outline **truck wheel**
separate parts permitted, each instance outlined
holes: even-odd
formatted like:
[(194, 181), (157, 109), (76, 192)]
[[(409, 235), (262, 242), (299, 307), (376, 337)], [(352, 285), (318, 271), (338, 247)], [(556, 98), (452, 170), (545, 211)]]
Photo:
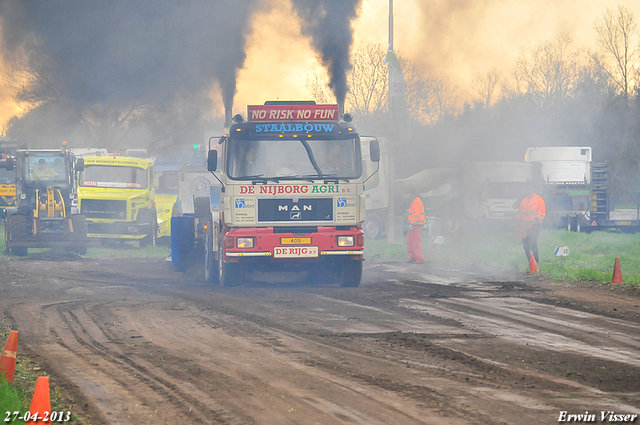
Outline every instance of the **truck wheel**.
[(205, 280), (207, 283), (211, 283), (215, 284), (219, 283), (219, 278), (220, 274), (218, 264), (215, 258), (215, 254), (213, 242), (214, 237), (213, 232), (213, 228), (210, 226), (205, 235), (204, 253), (205, 267)]
[(8, 229), (8, 221), (5, 221), (4, 226), (4, 248), (6, 254), (7, 252), (7, 255), (10, 251), (7, 245), (8, 235), (9, 230)]
[(456, 216), (452, 215), (448, 216), (444, 216), (441, 224), (443, 233), (448, 234), (452, 234), (457, 233), (460, 228), (460, 222)]
[(339, 282), (341, 287), (358, 287), (361, 281), (362, 274), (363, 268), (363, 261), (349, 260), (343, 263), (339, 273)]
[(197, 197), (194, 201), (194, 212), (197, 218), (206, 218), (211, 217), (211, 213), (210, 198), (208, 197)]
[(379, 239), (383, 236), (384, 230), (383, 224), (381, 218), (376, 214), (369, 214), (366, 219), (363, 226), (364, 233), (366, 238), (373, 240)]
[(157, 240), (157, 230), (158, 232), (157, 215), (155, 211), (153, 211), (151, 221), (150, 219), (151, 232), (140, 241), (140, 246), (143, 247), (152, 246), (156, 246)]
[[(11, 240), (28, 240), (30, 236), (30, 230), (28, 220), (26, 215), (15, 214), (10, 217), (9, 224), (9, 234), (8, 238)], [(24, 247), (14, 247), (10, 249), (12, 253), (18, 256), (26, 256), (28, 253), (28, 248)]]
[(88, 225), (85, 216), (79, 215), (72, 215), (71, 220), (74, 231), (73, 240), (74, 238), (75, 243), (71, 250), (75, 253), (81, 255), (85, 255), (87, 251), (86, 244), (87, 246), (87, 239)]
[(325, 285), (330, 284), (335, 282), (336, 276), (335, 271), (323, 264), (322, 266), (313, 268), (308, 271), (307, 278), (310, 284), (315, 285)]
[(219, 244), (218, 254), (219, 262), (218, 260), (219, 279), (219, 283), (221, 286), (230, 287), (236, 286), (242, 284), (244, 279), (244, 271), (241, 265), (227, 262), (223, 261), (223, 253), (222, 244)]

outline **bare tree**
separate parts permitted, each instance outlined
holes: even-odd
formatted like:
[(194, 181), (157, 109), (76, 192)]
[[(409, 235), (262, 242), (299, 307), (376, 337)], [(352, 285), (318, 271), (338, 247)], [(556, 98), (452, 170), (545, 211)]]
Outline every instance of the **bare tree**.
[(133, 125), (141, 122), (141, 117), (146, 113), (153, 113), (154, 105), (144, 104), (140, 101), (120, 101), (116, 99), (106, 100), (90, 103), (75, 101), (63, 95), (57, 81), (51, 77), (51, 62), (47, 55), (39, 53), (34, 46), (27, 45), (20, 54), (13, 56), (12, 73), (2, 76), (15, 94), (15, 100), (25, 113), (42, 106), (58, 110), (72, 122), (76, 123), (85, 139), (102, 147), (110, 149), (116, 148), (122, 141)]
[(312, 77), (308, 77), (306, 81), (305, 85), (311, 97), (317, 102), (323, 104), (329, 104), (335, 102), (335, 97), (328, 86), (326, 77), (322, 78), (319, 74), (314, 73)]
[(572, 40), (568, 34), (561, 33), (554, 39), (543, 42), (530, 49), (521, 49), (513, 73), (516, 94), (528, 94), (533, 96), (539, 106), (545, 106), (553, 104), (570, 96), (575, 84), (578, 73), (579, 62), (581, 51), (572, 47)]
[[(357, 117), (360, 122), (370, 122), (378, 118), (383, 114), (388, 112), (389, 99), (388, 74), (388, 67), (385, 61), (387, 51), (380, 45), (370, 45), (359, 47), (352, 55), (352, 62), (353, 68), (347, 77), (350, 90), (347, 94), (346, 101), (346, 107)], [(406, 86), (406, 106), (413, 119), (423, 123), (431, 123), (436, 121), (445, 114), (450, 113), (453, 109), (455, 90), (450, 84), (443, 80), (436, 78), (424, 76), (417, 68), (412, 60), (399, 57)], [(318, 102), (331, 102), (334, 98), (325, 80), (316, 73), (305, 82), (311, 96)]]
[(500, 72), (495, 68), (483, 74), (479, 73), (473, 78), (472, 87), (475, 93), (474, 100), (485, 108), (489, 108), (495, 99), (494, 94), (499, 88), (498, 84), (500, 80)]
[(400, 58), (407, 87), (406, 96), (407, 109), (413, 119), (424, 124), (433, 123), (445, 115), (452, 113), (454, 109), (454, 101), (456, 90), (448, 81), (435, 77), (426, 77), (417, 69), (413, 61), (409, 59)]
[(638, 35), (637, 26), (633, 14), (620, 4), (616, 12), (607, 8), (605, 13), (595, 21), (596, 39), (601, 51), (605, 55), (604, 69), (627, 101), (630, 93), (637, 81), (640, 70), (640, 44), (633, 45), (638, 42)]
[(353, 67), (348, 76), (349, 91), (347, 100), (353, 110), (356, 111), (360, 118), (365, 121), (370, 121), (373, 117), (377, 116), (387, 108), (388, 100), (388, 75), (387, 67), (385, 63), (386, 51), (383, 50), (380, 45), (370, 44), (366, 46), (362, 46), (352, 54), (352, 63)]
[[(387, 109), (388, 100), (388, 80), (386, 66), (384, 62), (386, 53), (379, 45), (370, 44), (357, 49), (352, 56), (352, 68), (347, 77), (349, 88), (346, 99), (346, 109), (356, 115), (359, 121), (369, 121)], [(330, 103), (335, 102), (335, 98), (327, 83), (326, 78), (314, 73), (311, 78), (307, 78), (306, 87), (313, 98), (319, 103)]]

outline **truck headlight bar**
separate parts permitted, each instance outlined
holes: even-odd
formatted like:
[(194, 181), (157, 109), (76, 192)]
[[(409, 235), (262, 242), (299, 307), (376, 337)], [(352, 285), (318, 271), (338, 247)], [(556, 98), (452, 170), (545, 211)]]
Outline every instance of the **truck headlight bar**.
[(343, 247), (349, 247), (354, 246), (355, 242), (354, 236), (338, 236), (337, 240), (338, 242), (338, 246)]
[(236, 244), (237, 248), (248, 249), (250, 249), (254, 247), (254, 238), (252, 237), (238, 237), (236, 240)]

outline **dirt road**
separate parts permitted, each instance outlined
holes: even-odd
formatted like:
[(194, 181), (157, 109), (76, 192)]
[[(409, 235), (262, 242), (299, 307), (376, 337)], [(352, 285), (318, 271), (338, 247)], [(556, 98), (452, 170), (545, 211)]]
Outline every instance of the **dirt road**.
[(595, 413), (599, 421), (601, 410), (640, 415), (640, 298), (633, 288), (551, 283), (519, 273), (499, 273), (477, 267), (474, 273), (421, 265), (366, 262), (363, 285), (348, 289), (331, 285), (268, 284), (260, 282), (265, 276), (252, 276), (256, 281), (240, 288), (210, 287), (196, 277), (173, 272), (162, 259), (90, 260), (68, 255), (35, 255), (25, 259), (0, 258), (0, 306), (3, 316), (20, 332), (20, 345), (41, 359), (56, 380), (85, 402), (78, 406), (98, 424), (535, 424), (557, 423), (561, 410), (573, 414)]

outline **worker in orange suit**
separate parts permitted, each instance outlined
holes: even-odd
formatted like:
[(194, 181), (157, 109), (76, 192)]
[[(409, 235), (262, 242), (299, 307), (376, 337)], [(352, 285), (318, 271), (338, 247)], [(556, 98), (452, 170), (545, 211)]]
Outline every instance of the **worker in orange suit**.
[(539, 262), (537, 242), (543, 220), (545, 219), (546, 211), (545, 201), (540, 196), (535, 193), (535, 186), (531, 183), (526, 186), (527, 196), (521, 201), (517, 217), (522, 224), (523, 231), (522, 240), (524, 250), (528, 261), (532, 252), (537, 264)]
[(409, 227), (407, 237), (407, 249), (409, 256), (409, 263), (425, 263), (425, 259), (421, 242), (421, 235), (426, 221), (426, 217), (423, 204), (418, 192), (417, 195), (411, 204), (409, 210), (409, 214), (408, 218), (409, 222)]

